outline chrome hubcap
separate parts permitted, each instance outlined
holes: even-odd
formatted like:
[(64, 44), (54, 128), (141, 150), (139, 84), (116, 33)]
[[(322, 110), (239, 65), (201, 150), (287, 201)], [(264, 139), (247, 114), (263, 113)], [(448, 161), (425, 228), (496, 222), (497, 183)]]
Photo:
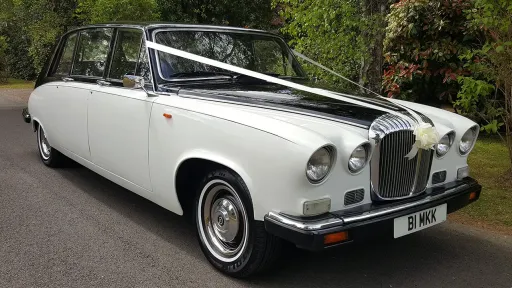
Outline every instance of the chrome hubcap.
[(248, 227), (248, 217), (240, 199), (231, 186), (221, 180), (213, 180), (204, 187), (200, 199), (200, 203), (203, 203), (202, 207), (198, 207), (198, 212), (202, 220), (199, 227), (202, 240), (209, 250), (213, 254), (219, 259), (223, 261), (229, 262), (233, 261), (241, 255), (247, 243)]
[(214, 202), (211, 212), (211, 217), (213, 225), (213, 229), (215, 234), (221, 241), (226, 242), (230, 242), (234, 240), (237, 235), (239, 230), (238, 211), (234, 203), (228, 199), (224, 198), (219, 198)]
[(51, 147), (48, 141), (45, 133), (43, 129), (40, 126), (38, 135), (39, 137), (39, 145), (41, 154), (44, 159), (49, 159), (51, 151)]

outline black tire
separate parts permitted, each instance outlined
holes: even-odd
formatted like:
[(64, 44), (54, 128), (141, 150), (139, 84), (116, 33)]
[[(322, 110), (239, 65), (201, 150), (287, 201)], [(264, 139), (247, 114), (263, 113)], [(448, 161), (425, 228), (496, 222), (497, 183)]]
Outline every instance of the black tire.
[(61, 167), (66, 160), (64, 155), (57, 150), (50, 146), (43, 128), (40, 124), (39, 124), (36, 132), (37, 136), (37, 141), (39, 154), (41, 159), (44, 164), (50, 167), (54, 168)]
[[(239, 175), (227, 169), (218, 169), (206, 175), (199, 186), (195, 203), (195, 213), (198, 240), (201, 248), (208, 260), (215, 268), (232, 277), (243, 278), (259, 273), (271, 267), (280, 254), (282, 240), (266, 232), (263, 221), (254, 221), (252, 201), (247, 187)], [(222, 246), (236, 255), (225, 256), (213, 242), (215, 238)], [(232, 229), (233, 219), (238, 223), (238, 229)], [(223, 227), (228, 227), (225, 234), (216, 228)], [(214, 209), (221, 206), (229, 210)], [(231, 209), (231, 204), (235, 205), (237, 209)], [(234, 240), (227, 242), (223, 241), (231, 238)], [(229, 232), (237, 231), (235, 236)], [(221, 219), (229, 215), (227, 220)], [(209, 205), (211, 209), (204, 210)], [(208, 213), (211, 217), (204, 217)], [(218, 237), (220, 232), (222, 238)], [(221, 203), (219, 206), (214, 203)], [(239, 247), (237, 251), (234, 247)]]

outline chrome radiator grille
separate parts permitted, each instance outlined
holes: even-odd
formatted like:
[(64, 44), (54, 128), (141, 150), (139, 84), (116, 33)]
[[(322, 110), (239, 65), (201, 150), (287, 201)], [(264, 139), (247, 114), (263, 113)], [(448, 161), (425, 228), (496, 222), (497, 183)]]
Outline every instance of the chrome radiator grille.
[(409, 119), (387, 114), (376, 120), (370, 129), (370, 136), (377, 140), (374, 153), (371, 161), (372, 187), (374, 194), (378, 200), (400, 199), (410, 197), (420, 193), (424, 191), (428, 182), (430, 168), (434, 150), (426, 150), (420, 149), (417, 154), (412, 160), (405, 157), (411, 149), (415, 141), (415, 137), (412, 130), (413, 124)]
[(380, 146), (379, 172), (378, 183), (378, 189), (375, 189), (379, 196), (386, 199), (393, 199), (407, 197), (422, 192), (425, 188), (427, 184), (431, 159), (433, 150), (420, 150), (414, 159), (410, 160), (404, 156), (409, 152), (415, 141), (415, 137), (410, 129), (391, 133), (382, 139)]

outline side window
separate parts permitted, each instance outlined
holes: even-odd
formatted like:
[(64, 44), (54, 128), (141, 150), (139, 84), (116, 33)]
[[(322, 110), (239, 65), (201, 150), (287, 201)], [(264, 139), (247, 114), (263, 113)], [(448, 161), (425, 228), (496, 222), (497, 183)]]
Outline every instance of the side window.
[(77, 37), (77, 33), (69, 35), (65, 41), (64, 46), (60, 55), (60, 58), (56, 68), (53, 73), (50, 74), (55, 75), (69, 75), (71, 69), (73, 57), (73, 54), (76, 42)]
[(125, 74), (140, 76), (143, 76), (146, 82), (150, 81), (149, 65), (145, 46), (142, 40), (143, 33), (139, 30), (131, 29), (120, 29), (117, 34), (113, 56), (108, 78), (121, 80)]
[(107, 59), (112, 35), (112, 29), (97, 29), (93, 30), (87, 30), (80, 32), (80, 36), (78, 41), (78, 45), (72, 69), (72, 75), (82, 75), (87, 76), (102, 77)]
[(112, 58), (112, 62), (108, 78), (113, 79), (122, 79), (125, 74), (135, 75), (135, 74), (140, 53), (142, 36), (142, 31), (131, 29), (120, 29), (117, 34), (114, 51)]

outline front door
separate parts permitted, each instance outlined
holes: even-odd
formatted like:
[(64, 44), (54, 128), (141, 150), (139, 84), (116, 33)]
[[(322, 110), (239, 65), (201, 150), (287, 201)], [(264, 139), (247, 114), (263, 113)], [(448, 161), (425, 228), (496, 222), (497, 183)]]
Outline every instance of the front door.
[(149, 97), (142, 89), (122, 88), (122, 79), (125, 74), (138, 75), (144, 75), (146, 64), (145, 50), (142, 44), (142, 31), (135, 29), (118, 29), (115, 34), (115, 44), (109, 67), (104, 80), (91, 91), (88, 102), (88, 120), (89, 142), (92, 162), (104, 169), (146, 190), (151, 190), (149, 170), (148, 130), (153, 101), (157, 97)]

